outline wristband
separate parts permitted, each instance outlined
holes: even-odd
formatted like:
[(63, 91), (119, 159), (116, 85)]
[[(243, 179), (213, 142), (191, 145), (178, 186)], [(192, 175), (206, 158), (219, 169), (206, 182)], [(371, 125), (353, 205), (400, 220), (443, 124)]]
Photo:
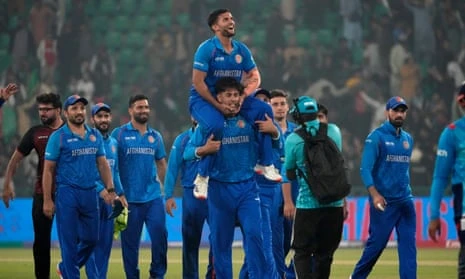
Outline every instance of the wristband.
[(115, 193), (115, 188), (113, 187), (111, 188), (106, 189), (108, 193)]

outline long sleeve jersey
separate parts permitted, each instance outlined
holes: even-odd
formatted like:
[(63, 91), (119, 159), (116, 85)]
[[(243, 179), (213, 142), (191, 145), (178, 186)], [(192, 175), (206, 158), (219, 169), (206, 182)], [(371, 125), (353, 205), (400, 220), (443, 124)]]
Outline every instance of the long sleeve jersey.
[(413, 148), (413, 140), (409, 133), (401, 129), (398, 134), (396, 129), (389, 121), (385, 121), (382, 125), (370, 133), (366, 139), (363, 151), (360, 170), (361, 177), (365, 187), (374, 186), (379, 193), (385, 198), (388, 203), (392, 202), (401, 201), (412, 197), (410, 183), (409, 170), (410, 160)]
[(184, 151), (195, 129), (191, 128), (177, 136), (173, 144), (170, 152), (165, 180), (164, 184), (165, 190), (165, 198), (168, 199), (173, 196), (174, 188), (176, 184), (177, 178), (180, 172), (181, 178), (181, 186), (186, 188), (193, 187), (193, 182), (197, 174), (198, 160), (194, 158), (187, 160), (184, 159), (183, 156)]
[[(465, 173), (465, 118), (462, 118), (447, 126), (440, 135), (437, 151), (436, 159), (430, 196), (430, 218), (435, 219), (439, 218), (439, 207), (444, 191), (448, 184), (450, 176), (452, 185), (459, 184), (463, 184)], [(461, 212), (463, 216), (465, 212)]]

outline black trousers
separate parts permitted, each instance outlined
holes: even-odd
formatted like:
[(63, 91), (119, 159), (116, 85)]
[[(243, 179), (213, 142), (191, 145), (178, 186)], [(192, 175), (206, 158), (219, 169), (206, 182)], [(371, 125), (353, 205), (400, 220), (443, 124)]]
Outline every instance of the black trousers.
[(33, 253), (34, 261), (35, 277), (38, 279), (50, 279), (51, 250), (51, 235), (53, 219), (50, 219), (43, 214), (43, 194), (34, 194), (33, 199), (32, 212), (32, 216), (34, 232)]
[(328, 208), (306, 209), (297, 209), (294, 221), (292, 247), (295, 251), (294, 262), (296, 274), (299, 279), (329, 279), (331, 267), (334, 253), (338, 247), (342, 236), (343, 224), (343, 207), (326, 207)]

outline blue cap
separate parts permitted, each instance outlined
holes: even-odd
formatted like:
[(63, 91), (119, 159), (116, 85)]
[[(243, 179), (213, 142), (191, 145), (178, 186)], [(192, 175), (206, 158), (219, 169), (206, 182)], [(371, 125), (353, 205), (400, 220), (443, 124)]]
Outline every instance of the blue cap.
[(93, 116), (99, 112), (100, 110), (104, 110), (108, 112), (111, 112), (111, 110), (110, 106), (104, 103), (101, 102), (96, 104), (92, 107), (91, 114)]
[(318, 111), (318, 105), (316, 100), (310, 97), (306, 96), (300, 96), (295, 102), (295, 106), (291, 109), (290, 113), (292, 113), (296, 112), (296, 108), (300, 114), (308, 114), (317, 113)]
[(88, 104), (88, 100), (87, 99), (76, 94), (69, 96), (64, 103), (64, 109), (67, 110), (67, 109), (70, 105), (74, 105), (75, 103), (80, 102), (84, 103), (84, 105), (86, 105)]
[(271, 99), (271, 93), (267, 90), (262, 88), (258, 88), (253, 94), (254, 98), (255, 97), (260, 94), (264, 95), (269, 99)]
[(405, 106), (406, 109), (408, 109), (408, 107), (405, 101), (402, 97), (398, 96), (393, 96), (395, 97), (391, 97), (386, 104), (386, 110), (395, 109), (399, 106)]

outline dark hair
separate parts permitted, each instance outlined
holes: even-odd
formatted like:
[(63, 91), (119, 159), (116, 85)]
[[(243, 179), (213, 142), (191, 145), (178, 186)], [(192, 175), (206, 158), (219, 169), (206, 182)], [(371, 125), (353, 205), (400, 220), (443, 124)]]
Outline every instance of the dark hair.
[(270, 99), (277, 97), (282, 97), (287, 98), (288, 96), (288, 95), (284, 90), (280, 89), (273, 89), (270, 93)]
[(231, 12), (230, 11), (229, 9), (224, 9), (218, 9), (213, 11), (209, 14), (207, 23), (210, 28), (216, 23), (219, 16), (220, 15), (227, 12)]
[(318, 112), (322, 112), (323, 114), (327, 116), (328, 114), (328, 108), (322, 104), (318, 103)]
[(132, 96), (131, 96), (129, 100), (129, 107), (130, 107), (136, 102), (142, 100), (147, 100), (148, 102), (148, 97), (144, 95), (140, 94)]
[(230, 88), (237, 89), (241, 95), (244, 93), (244, 86), (238, 81), (234, 78), (230, 77), (225, 77), (218, 79), (216, 83), (215, 84), (215, 90), (217, 94), (218, 94), (225, 91)]
[(55, 108), (61, 108), (62, 106), (60, 95), (51, 92), (49, 93), (45, 93), (39, 94), (36, 98), (36, 102), (39, 104), (53, 104), (51, 105)]

